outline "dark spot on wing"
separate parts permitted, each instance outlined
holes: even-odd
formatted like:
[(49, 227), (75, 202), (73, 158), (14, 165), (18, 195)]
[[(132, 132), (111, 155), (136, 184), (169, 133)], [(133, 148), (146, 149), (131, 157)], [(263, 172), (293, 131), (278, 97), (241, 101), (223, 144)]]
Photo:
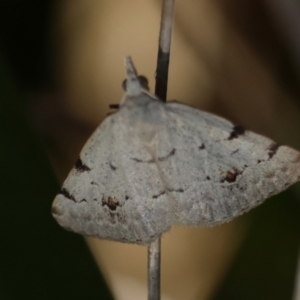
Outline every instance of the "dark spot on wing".
[(181, 189), (168, 189), (169, 193), (170, 192), (183, 193), (184, 191), (184, 190), (180, 188)]
[(173, 149), (172, 150), (167, 156), (161, 157), (158, 158), (158, 161), (163, 161), (167, 160), (167, 159), (175, 154), (176, 150), (175, 148)]
[[(158, 160), (159, 161), (161, 162), (166, 160), (170, 157), (174, 155), (176, 151), (176, 149), (172, 149), (172, 151), (167, 155), (163, 157), (159, 157)], [(136, 158), (130, 158), (136, 162), (141, 163), (153, 163), (156, 161), (153, 159), (147, 160), (143, 160)]]
[(232, 155), (237, 153), (238, 151), (239, 153), (239, 149), (234, 150), (231, 154)]
[(107, 206), (110, 210), (115, 211), (118, 206), (120, 206), (119, 202), (114, 200), (113, 198), (109, 197), (106, 199), (102, 198), (102, 206)]
[(91, 185), (98, 185), (98, 183), (97, 183), (93, 181), (92, 180)]
[(91, 170), (88, 166), (83, 163), (80, 157), (79, 157), (75, 164), (75, 169), (80, 172), (90, 171)]
[(152, 199), (156, 199), (165, 194), (165, 191), (160, 192), (159, 194), (155, 195), (152, 196)]
[(242, 174), (243, 173), (237, 170), (232, 170), (234, 171), (227, 171), (226, 175), (224, 176), (226, 177), (221, 180), (222, 183), (225, 182), (225, 181), (230, 183), (235, 182), (238, 175)]
[(240, 191), (244, 192), (246, 189), (246, 187), (244, 186), (240, 186), (239, 189)]
[(111, 170), (115, 171), (117, 169), (114, 165), (113, 166), (110, 162), (109, 165), (111, 169)]
[(235, 125), (228, 138), (228, 140), (231, 140), (239, 137), (239, 136), (244, 134), (245, 133), (245, 129), (241, 126), (237, 125)]
[(125, 198), (125, 200), (128, 200), (129, 198), (130, 197), (126, 195)]
[(205, 146), (202, 142), (202, 145), (197, 148), (200, 150), (206, 149), (205, 148)]
[(154, 163), (154, 159), (146, 160), (142, 160), (135, 158), (130, 158), (136, 162), (141, 163)]
[(66, 198), (70, 200), (71, 200), (76, 203), (77, 202), (73, 195), (71, 195), (69, 191), (67, 189), (63, 188), (62, 189), (60, 192), (60, 194), (64, 196)]
[(257, 160), (257, 164), (258, 164), (262, 162), (261, 160)]
[(274, 144), (271, 144), (269, 148), (267, 149), (269, 157), (270, 160), (275, 154), (276, 154), (278, 149), (280, 146), (280, 145), (276, 143), (272, 143)]
[(79, 203), (83, 202), (87, 202), (87, 201), (84, 197), (83, 199), (79, 201)]
[(210, 180), (212, 179), (208, 176), (206, 176), (206, 180)]

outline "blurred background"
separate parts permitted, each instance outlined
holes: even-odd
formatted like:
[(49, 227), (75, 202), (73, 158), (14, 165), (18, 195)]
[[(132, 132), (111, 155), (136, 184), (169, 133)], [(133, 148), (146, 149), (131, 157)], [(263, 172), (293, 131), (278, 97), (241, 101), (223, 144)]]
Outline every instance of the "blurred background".
[[(0, 4), (0, 189), (0, 299), (146, 299), (146, 248), (83, 237), (61, 229), (51, 216), (51, 203), (88, 137), (109, 112), (108, 104), (119, 103), (122, 96), (121, 84), (124, 77), (123, 56), (131, 55), (139, 72), (148, 77), (153, 92), (161, 7), (161, 1), (155, 0), (108, 1), (2, 0)], [(176, 5), (171, 55), (168, 97), (223, 116), (251, 130), (268, 136), (280, 143), (300, 149), (300, 3), (296, 0), (177, 0)], [(297, 299), (296, 279), (300, 231), (300, 185), (296, 185), (247, 214), (227, 224), (213, 228), (174, 228), (162, 237), (162, 299), (213, 299), (224, 300)]]

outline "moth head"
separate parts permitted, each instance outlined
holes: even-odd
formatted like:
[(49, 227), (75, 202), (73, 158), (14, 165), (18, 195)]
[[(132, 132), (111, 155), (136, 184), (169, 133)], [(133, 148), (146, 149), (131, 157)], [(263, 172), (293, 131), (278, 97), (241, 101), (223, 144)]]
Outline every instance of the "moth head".
[[(137, 78), (141, 87), (141, 89), (143, 89), (149, 91), (149, 85), (148, 80), (145, 76), (141, 75), (140, 74)], [(122, 87), (125, 92), (128, 92), (128, 86), (127, 88), (128, 83), (128, 79), (124, 79), (122, 83)]]
[(128, 56), (126, 57), (125, 58), (125, 67), (127, 75), (127, 79), (123, 81), (122, 86), (123, 88), (129, 96), (136, 96), (140, 95), (143, 91), (144, 90), (149, 90), (148, 85), (148, 81), (146, 77), (142, 76), (138, 76), (135, 68), (133, 63), (131, 59), (132, 58)]

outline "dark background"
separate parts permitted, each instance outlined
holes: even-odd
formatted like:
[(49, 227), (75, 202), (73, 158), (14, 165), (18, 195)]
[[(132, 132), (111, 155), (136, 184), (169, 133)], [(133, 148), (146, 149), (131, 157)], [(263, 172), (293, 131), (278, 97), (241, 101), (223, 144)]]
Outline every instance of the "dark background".
[(1, 238), (0, 255), (0, 299), (112, 299), (100, 273), (82, 237), (60, 229), (50, 214), (51, 204), (60, 187), (45, 153), (43, 144), (28, 119), (28, 111), (33, 94), (44, 93), (51, 90), (53, 85), (51, 71), (51, 49), (49, 39), (49, 29), (54, 1), (25, 0), (27, 1), (0, 1), (0, 133), (1, 139), (0, 154), (0, 234)]
[[(59, 189), (59, 184), (46, 155), (47, 140), (40, 134), (40, 130), (34, 126), (35, 122), (30, 119), (33, 95), (36, 102), (41, 94), (50, 93), (56, 88), (52, 65), (50, 34), (49, 30), (55, 1), (26, 0), (16, 1), (0, 1), (0, 144), (0, 233), (2, 237), (0, 247), (0, 299), (111, 299), (110, 294), (82, 237), (60, 229), (52, 218), (50, 213), (52, 200)], [(265, 205), (251, 213), (255, 220), (243, 245), (228, 275), (214, 299), (262, 299), (283, 300), (292, 298), (298, 254), (300, 230), (299, 205), (296, 187), (275, 197)], [(279, 73), (282, 85), (299, 99), (299, 83), (296, 69), (283, 41), (277, 31), (264, 18), (264, 9), (260, 1), (253, 1), (244, 14), (240, 14), (244, 1), (227, 1), (225, 6), (232, 21), (245, 35), (267, 61), (269, 45), (280, 50)], [(262, 17), (253, 21), (258, 15)]]

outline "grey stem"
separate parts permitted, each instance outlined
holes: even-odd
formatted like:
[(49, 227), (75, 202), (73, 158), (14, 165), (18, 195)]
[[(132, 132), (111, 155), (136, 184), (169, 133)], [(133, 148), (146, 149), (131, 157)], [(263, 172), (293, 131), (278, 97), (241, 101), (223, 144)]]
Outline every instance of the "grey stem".
[(159, 300), (160, 298), (160, 275), (161, 253), (161, 239), (159, 238), (153, 242), (149, 245), (148, 250), (148, 300)]
[[(159, 45), (157, 62), (156, 79), (155, 93), (161, 100), (166, 101), (168, 76), (171, 40), (172, 30), (172, 25), (173, 21), (175, 0), (164, 0), (163, 3), (161, 20), (160, 31)], [(158, 238), (148, 246), (148, 300), (158, 300), (161, 298), (160, 283), (161, 255), (161, 240), (162, 239)]]
[(174, 12), (175, 0), (164, 0), (163, 4), (160, 29), (159, 45), (157, 61), (156, 80), (155, 93), (161, 100), (166, 101), (167, 89), (168, 76), (169, 64), (170, 52), (172, 31), (172, 27)]

